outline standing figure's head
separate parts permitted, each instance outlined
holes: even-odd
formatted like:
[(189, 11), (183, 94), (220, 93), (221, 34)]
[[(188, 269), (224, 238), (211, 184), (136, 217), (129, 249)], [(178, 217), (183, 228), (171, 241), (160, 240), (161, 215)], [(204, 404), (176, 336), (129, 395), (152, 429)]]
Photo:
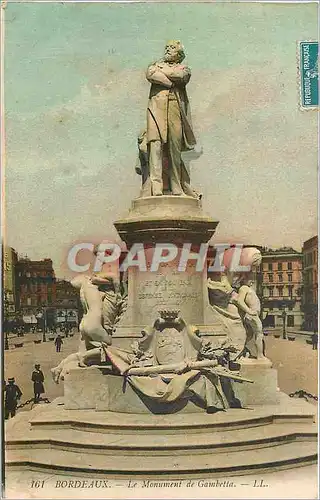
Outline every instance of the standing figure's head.
[(35, 368), (36, 370), (40, 370), (40, 364), (35, 364)]
[(242, 285), (246, 285), (250, 287), (254, 285), (255, 280), (254, 277), (254, 273), (252, 271), (248, 272), (234, 273), (233, 280), (232, 284), (235, 289), (239, 289)]
[(15, 378), (13, 377), (9, 378), (8, 377), (8, 381), (9, 385), (13, 385), (15, 382)]
[(185, 57), (184, 47), (183, 46), (181, 42), (177, 40), (171, 40), (166, 43), (164, 54), (164, 58), (165, 62), (174, 62), (178, 63), (182, 62)]

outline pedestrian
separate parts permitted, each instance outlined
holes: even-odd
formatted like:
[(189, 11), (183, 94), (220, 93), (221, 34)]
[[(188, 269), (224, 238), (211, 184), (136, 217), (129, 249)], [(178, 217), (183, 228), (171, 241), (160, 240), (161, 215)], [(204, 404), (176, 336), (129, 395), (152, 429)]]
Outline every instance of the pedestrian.
[(311, 338), (312, 342), (312, 348), (313, 350), (317, 350), (318, 344), (318, 333), (316, 332), (314, 332)]
[(22, 393), (19, 387), (15, 384), (15, 380), (12, 376), (12, 378), (8, 378), (8, 383), (5, 388), (5, 419), (9, 419), (9, 416), (14, 417), (16, 413), (16, 410), (18, 402), (21, 399)]
[(60, 352), (61, 350), (61, 346), (63, 343), (62, 339), (60, 335), (61, 334), (58, 334), (55, 340), (56, 350), (56, 352)]
[(5, 405), (5, 400), (6, 392), (6, 388), (7, 384), (5, 378), (3, 381), (3, 389), (2, 402), (4, 408)]
[(34, 389), (34, 403), (38, 403), (40, 399), (40, 395), (44, 393), (45, 391), (43, 383), (44, 381), (44, 377), (43, 373), (40, 368), (40, 364), (35, 364), (35, 369), (32, 373), (32, 375), (31, 379), (33, 383)]

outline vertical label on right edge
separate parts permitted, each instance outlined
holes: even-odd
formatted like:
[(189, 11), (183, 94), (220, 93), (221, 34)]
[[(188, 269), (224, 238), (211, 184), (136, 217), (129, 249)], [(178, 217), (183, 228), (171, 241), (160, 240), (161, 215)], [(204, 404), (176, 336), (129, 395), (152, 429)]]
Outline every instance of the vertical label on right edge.
[(319, 105), (318, 73), (318, 42), (299, 42), (300, 64), (300, 74), (301, 80), (300, 87), (301, 85), (300, 92), (301, 106), (306, 109), (315, 108)]

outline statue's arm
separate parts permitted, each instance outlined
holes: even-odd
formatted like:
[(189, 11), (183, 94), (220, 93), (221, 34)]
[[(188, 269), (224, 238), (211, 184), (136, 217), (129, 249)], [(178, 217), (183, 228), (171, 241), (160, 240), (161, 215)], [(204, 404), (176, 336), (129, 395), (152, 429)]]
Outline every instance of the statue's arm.
[(257, 312), (252, 309), (247, 305), (245, 300), (247, 295), (250, 290), (249, 286), (244, 285), (239, 290), (237, 298), (233, 298), (232, 301), (237, 307), (246, 313), (252, 315), (257, 315)]
[(101, 285), (108, 284), (110, 283), (108, 279), (106, 279), (103, 275), (99, 276), (98, 274), (93, 274), (91, 278), (91, 283), (94, 285)]
[(191, 69), (186, 66), (181, 65), (173, 67), (169, 66), (170, 65), (165, 65), (161, 70), (173, 83), (186, 85), (189, 81), (191, 77)]
[(163, 85), (166, 87), (170, 88), (172, 87), (172, 83), (168, 77), (158, 68), (156, 64), (153, 64), (148, 67), (146, 74), (146, 77), (149, 82), (152, 83)]

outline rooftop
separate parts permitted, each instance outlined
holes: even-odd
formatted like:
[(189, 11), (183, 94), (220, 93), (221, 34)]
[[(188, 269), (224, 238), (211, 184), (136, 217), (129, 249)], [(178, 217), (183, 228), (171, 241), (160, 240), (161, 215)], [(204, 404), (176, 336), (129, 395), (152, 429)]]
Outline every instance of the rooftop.
[(266, 256), (278, 256), (282, 255), (287, 256), (294, 255), (299, 256), (303, 253), (296, 250), (291, 247), (283, 247), (278, 249), (264, 248), (261, 255)]

